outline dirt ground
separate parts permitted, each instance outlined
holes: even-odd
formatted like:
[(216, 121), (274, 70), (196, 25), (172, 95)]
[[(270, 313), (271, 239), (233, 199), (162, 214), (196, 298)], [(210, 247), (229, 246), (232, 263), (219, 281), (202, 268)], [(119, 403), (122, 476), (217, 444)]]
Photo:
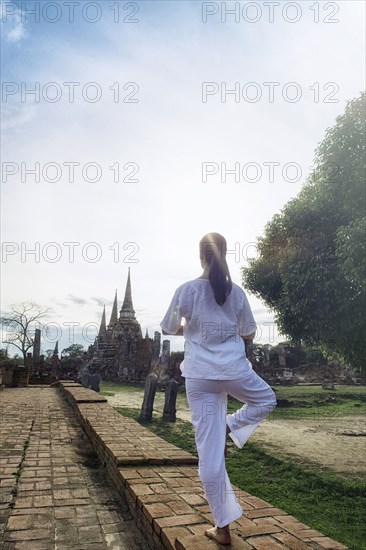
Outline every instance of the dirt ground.
[[(260, 443), (263, 449), (275, 456), (294, 459), (298, 462), (306, 464), (312, 464), (328, 468), (346, 477), (366, 478), (366, 417), (353, 415), (340, 417), (312, 419), (280, 419), (266, 418), (253, 434), (250, 440)], [(142, 392), (130, 392), (125, 394), (121, 393), (107, 398), (112, 407), (122, 406), (140, 409), (142, 401)], [(190, 421), (191, 417), (185, 395), (178, 393), (177, 410), (177, 418)], [(164, 403), (164, 393), (156, 393), (154, 408), (158, 416), (161, 416)]]

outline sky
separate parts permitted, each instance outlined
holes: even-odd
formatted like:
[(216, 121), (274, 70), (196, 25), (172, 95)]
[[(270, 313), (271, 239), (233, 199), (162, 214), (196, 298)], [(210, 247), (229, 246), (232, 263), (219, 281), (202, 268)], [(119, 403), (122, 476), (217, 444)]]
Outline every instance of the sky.
[[(228, 263), (233, 281), (241, 286), (241, 271), (256, 254), (256, 242), (273, 216), (299, 193), (314, 165), (314, 150), (350, 100), (358, 96), (365, 87), (364, 1), (359, 0), (285, 2), (115, 1), (81, 2), (1, 2), (2, 26), (2, 56), (1, 311), (6, 313), (12, 304), (31, 301), (52, 310), (44, 322), (41, 350), (53, 349), (58, 339), (60, 350), (76, 342), (87, 348), (94, 340), (105, 303), (108, 322), (116, 289), (121, 308), (129, 267), (136, 316), (143, 330), (153, 337), (177, 287), (201, 274), (197, 243), (210, 230), (224, 234), (228, 245)], [(258, 327), (256, 342), (273, 344), (287, 338), (276, 329), (274, 315), (259, 298), (247, 293)], [(171, 350), (183, 350), (182, 337), (171, 337)]]

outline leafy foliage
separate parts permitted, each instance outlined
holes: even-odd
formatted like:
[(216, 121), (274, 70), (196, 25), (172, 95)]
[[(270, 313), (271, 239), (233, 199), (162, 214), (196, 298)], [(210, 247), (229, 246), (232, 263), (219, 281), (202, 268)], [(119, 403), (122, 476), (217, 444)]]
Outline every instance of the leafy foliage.
[(69, 357), (82, 359), (85, 350), (81, 344), (73, 344), (68, 347), (63, 349), (61, 355), (62, 358), (67, 358)]
[(61, 365), (64, 371), (72, 369), (75, 372), (82, 366), (84, 353), (85, 351), (81, 344), (73, 344), (68, 347), (63, 349), (61, 353)]
[(325, 138), (315, 151), (315, 167), (298, 196), (288, 202), (280, 213), (276, 214), (266, 226), (264, 235), (258, 239), (258, 257), (250, 261), (249, 267), (242, 270), (244, 284), (249, 290), (262, 299), (275, 314), (280, 331), (297, 344), (303, 342), (311, 346), (317, 346), (328, 354), (338, 353), (355, 367), (365, 374), (365, 232), (366, 225), (365, 210), (365, 93), (349, 102), (343, 115), (337, 117), (335, 125), (327, 129)]

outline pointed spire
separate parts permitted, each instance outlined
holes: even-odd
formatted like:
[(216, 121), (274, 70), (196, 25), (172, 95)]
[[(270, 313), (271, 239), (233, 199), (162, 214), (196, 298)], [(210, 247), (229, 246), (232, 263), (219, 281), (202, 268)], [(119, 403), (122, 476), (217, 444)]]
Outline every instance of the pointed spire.
[(58, 354), (58, 340), (55, 345), (55, 346), (54, 350), (53, 355), (57, 356)]
[(106, 331), (106, 320), (105, 305), (104, 305), (102, 317), (99, 331), (98, 335), (99, 337), (105, 333)]
[(117, 322), (118, 318), (117, 296), (117, 289), (115, 292), (115, 296), (113, 306), (111, 315), (109, 323), (108, 328), (110, 328)]
[(132, 297), (131, 287), (130, 274), (130, 268), (129, 268), (127, 281), (124, 299), (122, 307), (120, 311), (120, 318), (122, 319), (126, 319), (135, 320), (135, 312), (133, 308)]
[(149, 339), (149, 336), (148, 329), (146, 329), (145, 339)]

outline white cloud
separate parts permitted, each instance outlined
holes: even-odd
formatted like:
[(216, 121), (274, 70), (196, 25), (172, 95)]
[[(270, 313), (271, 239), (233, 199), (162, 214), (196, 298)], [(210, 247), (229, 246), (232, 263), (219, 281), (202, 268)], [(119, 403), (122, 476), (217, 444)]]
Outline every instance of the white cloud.
[(2, 128), (4, 131), (21, 127), (31, 121), (35, 118), (37, 113), (37, 109), (35, 105), (24, 104), (20, 106), (12, 104), (7, 105), (3, 103), (2, 118)]
[(20, 17), (17, 17), (14, 25), (12, 29), (8, 31), (5, 35), (6, 39), (10, 42), (15, 43), (19, 42), (21, 39), (25, 38), (26, 34), (25, 27), (23, 23), (21, 22)]
[[(22, 20), (21, 13), (21, 9), (17, 8), (16, 12), (7, 12), (6, 6), (1, 2), (0, 8), (0, 12), (2, 32), (4, 37), (6, 41), (12, 44), (18, 44), (22, 40), (28, 36), (25, 24)], [(9, 2), (9, 6), (17, 6)]]

